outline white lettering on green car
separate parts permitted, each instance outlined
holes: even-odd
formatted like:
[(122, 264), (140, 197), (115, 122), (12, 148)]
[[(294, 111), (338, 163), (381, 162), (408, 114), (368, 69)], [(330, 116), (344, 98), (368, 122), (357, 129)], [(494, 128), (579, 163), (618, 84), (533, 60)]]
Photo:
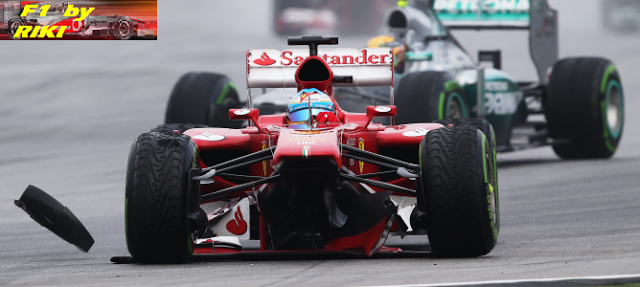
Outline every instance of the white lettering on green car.
[(523, 97), (522, 91), (510, 91), (510, 86), (508, 81), (490, 81), (485, 83), (485, 114), (502, 115), (511, 115), (516, 113), (519, 104)]
[[(485, 0), (481, 1), (473, 0), (436, 0), (434, 4), (434, 9), (441, 20), (448, 21), (529, 21), (530, 0)], [(481, 17), (479, 20), (477, 15), (478, 9), (478, 3), (480, 3), (481, 11)]]

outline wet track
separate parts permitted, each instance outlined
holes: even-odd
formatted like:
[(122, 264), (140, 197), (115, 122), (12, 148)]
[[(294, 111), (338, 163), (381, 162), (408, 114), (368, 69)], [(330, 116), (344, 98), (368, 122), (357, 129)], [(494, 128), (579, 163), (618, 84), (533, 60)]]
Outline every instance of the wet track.
[[(499, 155), (500, 206), (502, 223), (498, 244), (488, 256), (468, 259), (410, 258), (376, 259), (314, 258), (192, 263), (183, 265), (116, 265), (109, 262), (111, 256), (128, 254), (125, 243), (123, 215), (125, 166), (129, 147), (137, 135), (162, 122), (169, 91), (180, 75), (191, 70), (226, 72), (240, 87), (244, 86), (244, 50), (252, 48), (283, 48), (286, 42), (271, 35), (268, 1), (191, 1), (192, 6), (178, 9), (163, 0), (159, 5), (159, 40), (134, 42), (98, 41), (30, 42), (0, 41), (0, 262), (0, 285), (61, 286), (176, 285), (201, 286), (339, 286), (438, 283), (470, 281), (635, 274), (640, 273), (640, 132), (636, 125), (640, 122), (640, 53), (640, 35), (607, 35), (599, 26), (598, 2), (593, 0), (552, 0), (550, 4), (560, 11), (560, 56), (599, 55), (612, 59), (618, 66), (625, 89), (626, 123), (622, 144), (612, 160), (560, 161), (549, 147)], [(12, 204), (29, 184), (36, 185), (54, 196), (73, 211), (94, 236), (96, 242), (89, 254), (83, 254), (34, 222)], [(478, 48), (491, 49), (502, 47), (504, 68), (518, 80), (528, 80), (535, 76), (526, 47), (526, 34), (518, 32), (494, 33), (465, 32), (456, 34), (472, 55)], [(341, 38), (342, 47), (361, 47), (367, 38), (353, 39)], [(411, 238), (412, 242), (426, 241), (420, 238)]]

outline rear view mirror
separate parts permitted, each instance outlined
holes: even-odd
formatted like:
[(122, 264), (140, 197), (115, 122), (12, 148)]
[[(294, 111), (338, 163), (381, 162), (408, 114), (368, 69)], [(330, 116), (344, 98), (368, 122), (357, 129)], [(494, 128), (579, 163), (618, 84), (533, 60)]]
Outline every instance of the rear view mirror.
[(29, 214), (34, 220), (60, 237), (64, 240), (74, 245), (84, 252), (88, 252), (95, 241), (83, 225), (69, 209), (45, 192), (34, 186), (29, 185), (21, 196), (19, 200), (15, 200), (15, 204)]
[(230, 109), (228, 113), (228, 116), (230, 120), (234, 120), (238, 121), (243, 120), (248, 120), (251, 126), (251, 122), (260, 128), (258, 125), (259, 114), (259, 110), (257, 109)]
[(256, 123), (259, 117), (259, 110), (257, 109), (230, 109), (228, 115), (230, 120), (252, 120)]
[(397, 110), (396, 106), (392, 105), (388, 105), (390, 106), (367, 106), (367, 122), (365, 125), (365, 127), (369, 125), (373, 118), (378, 117), (395, 117), (397, 114)]

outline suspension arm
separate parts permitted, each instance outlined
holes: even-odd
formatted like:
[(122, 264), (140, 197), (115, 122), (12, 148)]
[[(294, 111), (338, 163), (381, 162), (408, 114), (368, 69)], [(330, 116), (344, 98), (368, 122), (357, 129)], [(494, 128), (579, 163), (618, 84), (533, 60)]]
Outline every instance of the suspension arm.
[[(347, 145), (341, 144), (342, 149), (359, 156), (369, 158), (388, 164), (394, 165), (396, 167), (393, 169), (397, 169), (397, 167), (403, 167), (415, 172), (415, 173), (419, 172), (419, 165), (407, 162), (397, 159), (377, 154)], [(386, 165), (389, 167), (391, 166)]]
[[(273, 147), (256, 152), (240, 157), (224, 162), (205, 168), (201, 170), (201, 175), (202, 175), (214, 169), (219, 170), (226, 167), (231, 166), (237, 167), (244, 165), (245, 161), (249, 161), (257, 157), (263, 158), (268, 154), (270, 159), (277, 146), (274, 146), (273, 145)], [(238, 165), (239, 162), (243, 165)]]
[(417, 191), (389, 183), (367, 179), (356, 176), (345, 174), (340, 174), (341, 178), (346, 180), (364, 183), (365, 184), (382, 188), (413, 196), (416, 196), (416, 192)]
[(277, 174), (276, 175), (255, 181), (245, 183), (230, 187), (221, 190), (206, 194), (202, 196), (202, 201), (205, 201), (229, 194), (249, 188), (263, 184), (275, 181), (279, 179), (281, 175)]

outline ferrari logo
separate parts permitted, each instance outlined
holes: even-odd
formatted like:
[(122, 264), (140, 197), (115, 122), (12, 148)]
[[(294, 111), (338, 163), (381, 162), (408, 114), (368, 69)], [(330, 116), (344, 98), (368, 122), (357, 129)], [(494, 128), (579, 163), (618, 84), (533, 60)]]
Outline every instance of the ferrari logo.
[(310, 97), (310, 94), (304, 93), (300, 96), (300, 103), (302, 103), (309, 95)]

